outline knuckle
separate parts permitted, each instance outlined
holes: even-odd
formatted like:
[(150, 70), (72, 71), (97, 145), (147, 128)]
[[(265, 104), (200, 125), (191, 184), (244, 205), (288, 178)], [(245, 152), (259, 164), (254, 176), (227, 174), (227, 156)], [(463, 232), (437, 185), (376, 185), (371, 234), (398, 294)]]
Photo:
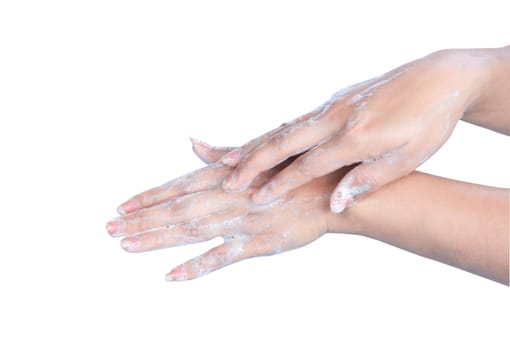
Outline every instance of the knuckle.
[(141, 219), (137, 219), (136, 221), (135, 219), (131, 226), (131, 230), (134, 232), (138, 232), (145, 231), (151, 225), (146, 221), (148, 220)]
[(168, 208), (172, 213), (173, 214), (179, 214), (183, 213), (186, 207), (186, 205), (185, 201), (179, 200), (176, 200), (168, 202)]
[(275, 250), (275, 246), (276, 248), (278, 242), (275, 238), (274, 234), (270, 233), (266, 233), (264, 234), (259, 236), (257, 240), (254, 240), (254, 251), (257, 256), (272, 255), (276, 253)]
[(255, 159), (254, 158), (253, 153), (252, 153), (240, 161), (236, 168), (237, 173), (239, 177), (243, 177), (247, 173), (256, 167)]
[(364, 153), (367, 147), (367, 143), (364, 135), (362, 131), (358, 129), (351, 129), (335, 141), (334, 149), (341, 151), (347, 151), (353, 155), (358, 155)]
[(199, 236), (201, 232), (201, 228), (196, 222), (192, 221), (190, 222), (185, 224), (179, 229), (185, 236), (195, 238)]
[(240, 162), (237, 168), (240, 175), (241, 174), (242, 174), (254, 171), (254, 172), (258, 172), (263, 166), (264, 158), (263, 153), (261, 148), (259, 148), (253, 151), (253, 152)]
[(133, 224), (141, 221), (146, 217), (147, 213), (147, 209), (143, 210), (141, 210), (132, 214), (132, 215), (127, 218), (127, 221)]
[(347, 129), (349, 134), (353, 134), (364, 137), (370, 131), (372, 127), (372, 123), (367, 120), (368, 118), (366, 112), (361, 112), (356, 115), (350, 117), (347, 122)]
[(248, 238), (252, 236), (256, 235), (265, 227), (264, 220), (264, 215), (260, 213), (251, 211), (252, 212), (245, 213), (242, 220), (239, 224), (235, 231), (240, 231), (245, 232), (244, 238)]
[(279, 179), (274, 179), (273, 181), (269, 182), (265, 189), (268, 193), (274, 196), (278, 196), (284, 189), (285, 187), (284, 185), (286, 182), (285, 178), (281, 178)]
[(243, 220), (246, 224), (251, 225), (258, 222), (261, 218), (262, 214), (259, 214), (261, 213), (251, 211), (251, 212), (246, 213)]
[(310, 119), (311, 115), (311, 113), (307, 113), (303, 115), (302, 115), (299, 117), (295, 119), (296, 124), (306, 122)]
[(306, 179), (315, 177), (315, 173), (314, 168), (310, 166), (308, 157), (298, 157), (295, 161), (294, 159), (293, 167), (294, 173), (300, 178), (304, 178)]
[(244, 155), (248, 154), (250, 151), (254, 149), (259, 142), (259, 138), (255, 139), (253, 139), (240, 148), (240, 152), (241, 156)]
[(124, 228), (125, 232), (138, 232), (143, 231), (144, 227), (145, 217), (142, 213), (136, 213), (131, 216), (130, 217), (125, 219), (125, 226)]
[(330, 100), (326, 102), (323, 106), (327, 108), (323, 114), (322, 113), (323, 119), (329, 119), (334, 118), (340, 115), (343, 115), (350, 106), (348, 102), (346, 100), (342, 99), (337, 99), (335, 100)]
[(293, 129), (289, 128), (281, 132), (276, 133), (267, 143), (267, 146), (277, 150), (281, 150), (281, 149), (286, 143), (287, 142), (287, 138), (292, 131), (291, 130)]

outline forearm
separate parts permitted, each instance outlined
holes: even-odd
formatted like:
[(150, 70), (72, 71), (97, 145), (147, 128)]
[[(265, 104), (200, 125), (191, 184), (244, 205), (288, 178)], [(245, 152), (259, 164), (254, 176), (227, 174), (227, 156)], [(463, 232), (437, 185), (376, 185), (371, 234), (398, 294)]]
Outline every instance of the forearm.
[(334, 232), (345, 232), (346, 223), (350, 232), (362, 234), (432, 259), (440, 261), (503, 283), (508, 284), (509, 249), (509, 190), (493, 188), (451, 180), (421, 173), (415, 172), (410, 175), (386, 186), (349, 209), (344, 215), (331, 215), (329, 219), (329, 229)]
[(477, 125), (508, 135), (510, 135), (510, 45), (502, 48), (492, 49), (468, 50), (469, 54), (482, 59), (485, 73), (481, 81), (480, 94), (473, 102), (464, 115), (462, 120)]

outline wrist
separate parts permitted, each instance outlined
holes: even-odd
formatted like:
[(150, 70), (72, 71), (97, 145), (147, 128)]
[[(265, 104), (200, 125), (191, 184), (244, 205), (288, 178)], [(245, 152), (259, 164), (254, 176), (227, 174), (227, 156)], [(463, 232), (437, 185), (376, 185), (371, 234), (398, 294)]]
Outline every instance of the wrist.
[(510, 86), (510, 45), (502, 48), (471, 50), (473, 55), (483, 62), (483, 78), (481, 83), (478, 88), (479, 93), (476, 99), (469, 105), (462, 118), (464, 121), (505, 134), (510, 134), (510, 125), (508, 122), (508, 116), (510, 112), (510, 105), (508, 102), (508, 90)]
[(457, 118), (462, 119), (473, 110), (477, 109), (484, 97), (487, 87), (491, 80), (494, 57), (493, 49), (448, 49), (437, 52), (433, 54), (442, 64), (444, 68), (444, 77), (450, 80), (457, 88), (462, 89), (465, 93), (465, 98), (463, 102), (464, 108), (464, 114), (460, 114)]
[(510, 45), (502, 48), (484, 49), (471, 49), (461, 50), (465, 56), (469, 58), (472, 63), (470, 66), (472, 71), (473, 76), (475, 76), (473, 87), (473, 92), (470, 105), (469, 105), (463, 118), (464, 120), (469, 121), (471, 115), (488, 109), (495, 103), (494, 99), (499, 94), (495, 91), (499, 86), (498, 82), (503, 78), (507, 77), (510, 66)]
[(323, 219), (327, 228), (327, 232), (334, 233), (338, 233), (359, 234), (365, 232), (365, 228), (361, 219), (359, 211), (356, 204), (347, 210), (341, 213), (336, 213), (332, 212), (330, 204), (331, 195), (338, 184), (348, 171), (352, 170), (352, 167), (345, 167), (325, 177), (324, 186), (322, 186), (321, 196), (323, 199), (322, 207)]
[(331, 194), (340, 181), (352, 167), (344, 167), (330, 174), (317, 178), (302, 186), (288, 193), (287, 200), (290, 202), (300, 202), (301, 207), (300, 211), (304, 213), (314, 211), (319, 215), (316, 222), (324, 232), (337, 233), (354, 233), (358, 232), (358, 226), (351, 212), (348, 210), (341, 214), (335, 214), (331, 212), (330, 205)]
[(363, 220), (360, 220), (359, 213), (355, 205), (349, 208), (343, 212), (339, 214), (334, 213), (330, 210), (329, 205), (324, 215), (327, 223), (328, 232), (333, 233), (361, 234), (367, 231), (363, 227)]

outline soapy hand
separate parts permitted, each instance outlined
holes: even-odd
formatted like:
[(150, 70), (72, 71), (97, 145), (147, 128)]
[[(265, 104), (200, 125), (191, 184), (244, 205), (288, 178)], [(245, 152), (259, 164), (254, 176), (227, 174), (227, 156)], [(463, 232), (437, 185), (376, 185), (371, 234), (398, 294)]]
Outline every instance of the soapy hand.
[(166, 277), (168, 281), (194, 279), (225, 266), (247, 258), (274, 254), (303, 246), (313, 241), (328, 231), (328, 217), (330, 213), (328, 207), (329, 193), (342, 174), (340, 171), (312, 182), (305, 186), (289, 193), (286, 198), (268, 205), (257, 205), (251, 201), (250, 196), (272, 176), (282, 169), (285, 164), (261, 174), (254, 180), (251, 187), (244, 192), (230, 193), (224, 191), (221, 187), (222, 182), (232, 169), (216, 161), (230, 149), (214, 148), (200, 141), (192, 140), (194, 152), (202, 159), (210, 165), (168, 183), (135, 196), (119, 207), (121, 216), (107, 223), (107, 230), (113, 237), (124, 237), (120, 244), (127, 252), (139, 252), (206, 241), (218, 237), (223, 237), (224, 243), (197, 257), (173, 269)]
[(484, 57), (462, 50), (447, 50), (438, 52), (402, 66), (379, 77), (351, 86), (336, 93), (325, 103), (313, 111), (279, 127), (226, 154), (221, 160), (225, 164), (236, 168), (223, 182), (224, 190), (235, 191), (246, 189), (256, 176), (295, 155), (300, 154), (288, 167), (274, 175), (270, 180), (253, 193), (252, 200), (257, 204), (270, 203), (286, 193), (312, 180), (348, 165), (357, 165), (339, 182), (330, 198), (331, 211), (337, 213), (352, 205), (359, 196), (372, 192), (392, 181), (408, 174), (434, 154), (450, 136), (457, 122), (479, 95), (479, 90), (484, 78)]

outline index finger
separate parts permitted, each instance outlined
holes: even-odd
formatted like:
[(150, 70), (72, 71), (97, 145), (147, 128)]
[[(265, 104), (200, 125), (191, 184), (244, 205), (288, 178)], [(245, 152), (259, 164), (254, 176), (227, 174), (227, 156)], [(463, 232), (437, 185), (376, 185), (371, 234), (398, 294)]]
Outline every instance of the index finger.
[(132, 212), (159, 204), (173, 198), (193, 193), (207, 190), (218, 186), (232, 169), (220, 163), (216, 162), (166, 183), (162, 185), (143, 192), (132, 197), (124, 203), (119, 206), (117, 210), (120, 215), (124, 215)]

